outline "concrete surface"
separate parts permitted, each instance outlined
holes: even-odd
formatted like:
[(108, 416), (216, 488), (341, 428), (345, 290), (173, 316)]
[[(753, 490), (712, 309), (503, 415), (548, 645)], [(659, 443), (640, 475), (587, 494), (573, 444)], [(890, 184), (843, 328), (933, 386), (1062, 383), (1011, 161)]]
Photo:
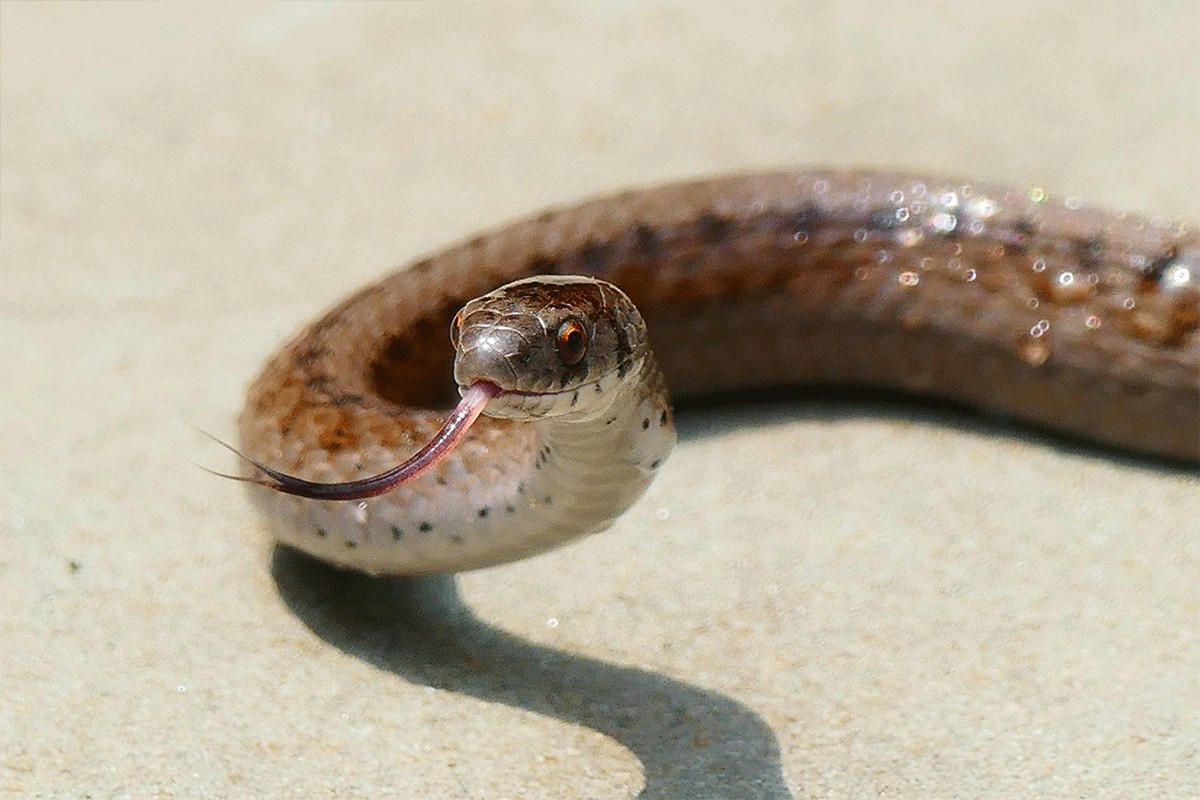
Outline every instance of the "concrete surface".
[(0, 264), (0, 444), (0, 794), (17, 797), (780, 798), (1192, 798), (1200, 796), (1200, 484), (1191, 471), (1078, 447), (924, 405), (825, 398), (684, 413), (682, 446), (650, 494), (609, 533), (531, 561), (447, 580), (371, 582), (273, 551), (240, 490), (189, 465), (229, 463), (184, 422), (230, 435), (244, 385), (281, 339), (344, 293), (418, 253), (531, 210), (621, 186), (734, 169), (818, 163), (902, 166), (1041, 185), (1135, 210), (1200, 220), (1200, 7), (1196, 3), (701, 5), (7, 4), (0, 5)]

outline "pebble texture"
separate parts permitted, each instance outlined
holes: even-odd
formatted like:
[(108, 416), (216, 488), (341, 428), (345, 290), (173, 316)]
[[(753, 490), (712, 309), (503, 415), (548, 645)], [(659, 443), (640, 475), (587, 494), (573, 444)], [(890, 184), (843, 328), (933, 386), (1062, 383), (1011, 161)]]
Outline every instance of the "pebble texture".
[(983, 6), (777, 5), (739, 8), (243, 4), (216, 7), (6, 4), (0, 11), (0, 450), (0, 796), (561, 798), (1194, 797), (1200, 794), (1200, 482), (1193, 472), (1064, 443), (938, 407), (834, 396), (680, 411), (680, 446), (644, 499), (609, 532), (529, 561), (449, 580), (377, 580), (337, 572), (273, 549), (243, 490), (199, 472), (185, 460), (232, 466), (183, 421), (232, 439), (246, 385), (282, 340), (340, 298), (401, 263), (510, 218), (625, 186), (739, 169), (826, 163), (899, 167), (1051, 188), (1121, 209), (1198, 220), (1196, 5)]

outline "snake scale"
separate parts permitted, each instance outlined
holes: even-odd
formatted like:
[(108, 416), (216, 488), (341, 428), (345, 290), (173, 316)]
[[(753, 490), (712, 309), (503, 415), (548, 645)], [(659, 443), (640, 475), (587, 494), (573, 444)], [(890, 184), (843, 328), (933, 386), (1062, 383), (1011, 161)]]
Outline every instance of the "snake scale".
[[(312, 324), (272, 357), (250, 389), (238, 432), (253, 496), (277, 540), (343, 566), (378, 574), (460, 571), (519, 558), (604, 528), (638, 498), (667, 456), (675, 439), (668, 388), (675, 397), (773, 386), (826, 385), (881, 387), (947, 399), (1106, 445), (1194, 463), (1200, 456), (1200, 235), (1194, 225), (1103, 210), (1043, 191), (921, 175), (855, 170), (814, 170), (713, 178), (627, 192), (543, 213), (449, 247), (357, 292)], [(443, 428), (457, 389), (463, 400)], [(398, 465), (428, 442), (414, 463)]]

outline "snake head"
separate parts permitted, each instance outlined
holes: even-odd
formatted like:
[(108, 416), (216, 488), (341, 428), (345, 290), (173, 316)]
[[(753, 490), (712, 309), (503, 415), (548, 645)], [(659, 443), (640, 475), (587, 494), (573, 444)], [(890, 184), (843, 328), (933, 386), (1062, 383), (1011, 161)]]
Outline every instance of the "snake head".
[(565, 416), (590, 417), (607, 408), (626, 375), (639, 372), (648, 352), (645, 328), (640, 313), (624, 293), (609, 283), (581, 276), (541, 276), (513, 282), (468, 303), (453, 319), (451, 337), (456, 350), (454, 374), (461, 393), (481, 382), (493, 383), (501, 390), (484, 411), (489, 416), (526, 420)]

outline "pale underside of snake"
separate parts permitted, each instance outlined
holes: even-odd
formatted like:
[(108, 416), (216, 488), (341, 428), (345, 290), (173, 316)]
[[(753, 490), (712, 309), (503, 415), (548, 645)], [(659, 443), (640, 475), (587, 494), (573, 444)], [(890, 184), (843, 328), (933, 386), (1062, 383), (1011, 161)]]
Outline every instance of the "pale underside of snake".
[[(676, 439), (667, 385), (676, 397), (762, 387), (821, 385), (880, 387), (947, 399), (1095, 442), (1173, 459), (1200, 459), (1200, 233), (1191, 225), (1097, 209), (1042, 191), (900, 173), (829, 170), (726, 177), (632, 191), (532, 217), (441, 251), (351, 296), (277, 352), (251, 387), (240, 423), (240, 450), (252, 461), (244, 478), (277, 540), (343, 566), (384, 574), (460, 571), (519, 558), (603, 529), (641, 495)], [(463, 399), (443, 429), (457, 387)], [(393, 469), (430, 441), (412, 464)]]

